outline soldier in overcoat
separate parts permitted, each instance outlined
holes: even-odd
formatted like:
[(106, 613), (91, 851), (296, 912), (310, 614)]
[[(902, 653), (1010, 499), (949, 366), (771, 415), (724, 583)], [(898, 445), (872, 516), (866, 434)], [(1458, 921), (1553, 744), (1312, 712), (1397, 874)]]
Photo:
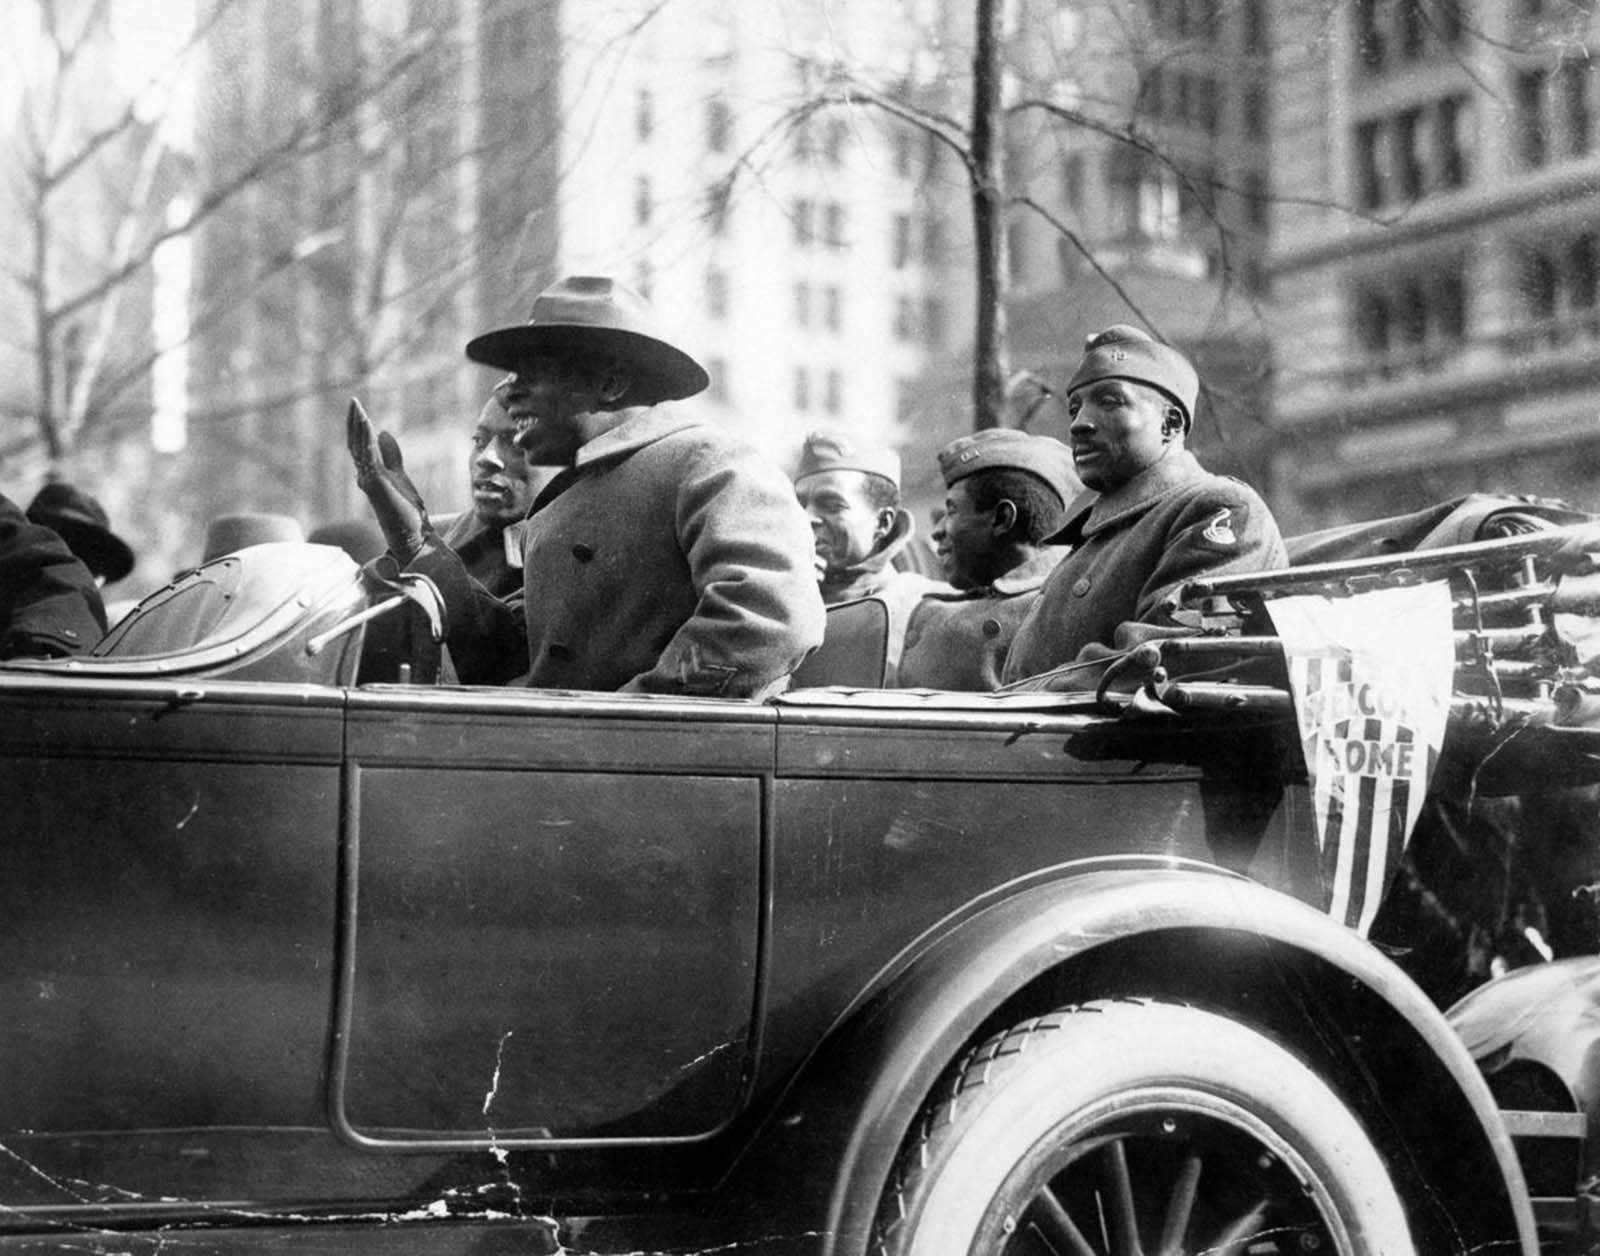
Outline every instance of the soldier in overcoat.
[(864, 441), (837, 429), (817, 429), (806, 436), (794, 475), (795, 494), (806, 513), (814, 538), (819, 585), (824, 604), (830, 607), (868, 597), (880, 599), (887, 610), (886, 683), (894, 685), (906, 629), (913, 611), (923, 596), (950, 588), (941, 582), (895, 565), (915, 537), (914, 517), (900, 502), (901, 466), (899, 455), (891, 448)]
[(1050, 674), (1049, 687), (1094, 688), (1107, 663), (1147, 631), (1180, 628), (1173, 616), (1178, 588), (1194, 577), (1281, 568), (1288, 563), (1279, 529), (1262, 499), (1241, 481), (1207, 472), (1186, 447), (1198, 394), (1198, 378), (1192, 364), (1181, 354), (1133, 327), (1118, 325), (1089, 337), (1082, 360), (1067, 386), (1070, 442), (1077, 476), (1091, 492), (1070, 508), (1067, 523), (1051, 540), (1072, 550), (1054, 569), (1011, 645), (1002, 676), (1009, 683)]
[(467, 683), (504, 683), (521, 675), (531, 686), (758, 698), (782, 689), (792, 671), (822, 639), (823, 610), (815, 579), (810, 532), (786, 476), (752, 447), (720, 427), (660, 404), (694, 395), (710, 382), (701, 365), (657, 333), (643, 298), (607, 277), (572, 277), (539, 294), (528, 323), (485, 333), (466, 346), (470, 359), (512, 372), (501, 386), (506, 411), (523, 428), (517, 439), (533, 463), (564, 468), (538, 494), (522, 530), (524, 594), (520, 613), (481, 587), (433, 530), (392, 437), (376, 434), (358, 404), (352, 404), (347, 435), (357, 474), (390, 544), (386, 560), (433, 579), (445, 601), (449, 649), (459, 678)]
[(1016, 631), (1064, 550), (1046, 542), (1063, 524), (1066, 504), (1076, 488), (1069, 450), (1058, 440), (1013, 429), (989, 429), (955, 439), (936, 455), (947, 496), (931, 538), (952, 591), (927, 594), (912, 613), (899, 668), (899, 686), (986, 692), (998, 688), (1006, 655)]

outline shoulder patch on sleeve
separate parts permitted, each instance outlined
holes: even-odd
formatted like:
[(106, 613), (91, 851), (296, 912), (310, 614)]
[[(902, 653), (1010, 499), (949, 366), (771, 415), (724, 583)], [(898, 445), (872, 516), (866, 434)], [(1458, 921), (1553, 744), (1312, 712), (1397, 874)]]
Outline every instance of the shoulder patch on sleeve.
[(1219, 508), (1202, 531), (1201, 536), (1207, 541), (1218, 546), (1233, 547), (1238, 546), (1238, 536), (1234, 529), (1235, 506)]

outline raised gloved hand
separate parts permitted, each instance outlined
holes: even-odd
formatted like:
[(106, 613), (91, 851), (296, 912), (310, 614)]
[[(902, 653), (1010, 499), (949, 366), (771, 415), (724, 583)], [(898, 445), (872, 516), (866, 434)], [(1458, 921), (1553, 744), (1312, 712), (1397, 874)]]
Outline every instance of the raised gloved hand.
[(389, 432), (376, 432), (362, 405), (353, 397), (347, 415), (347, 443), (356, 472), (356, 483), (369, 500), (390, 552), (401, 566), (410, 562), (423, 547), (425, 538), (431, 530), (424, 501), (405, 470), (399, 445)]

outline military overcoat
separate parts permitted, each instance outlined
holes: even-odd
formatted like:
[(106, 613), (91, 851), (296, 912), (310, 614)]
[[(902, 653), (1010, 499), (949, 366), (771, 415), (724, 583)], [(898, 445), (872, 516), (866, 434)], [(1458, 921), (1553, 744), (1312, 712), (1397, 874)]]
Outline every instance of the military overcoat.
[(1016, 631), (1032, 606), (1048, 576), (1066, 551), (1052, 546), (988, 585), (973, 589), (928, 594), (913, 611), (905, 635), (897, 682), (903, 688), (928, 688), (982, 693), (999, 687), (1005, 659)]
[(1175, 449), (1120, 489), (1075, 502), (1065, 527), (1049, 540), (1072, 548), (1050, 575), (1010, 647), (1002, 675), (1007, 684), (1067, 664), (1103, 660), (1120, 624), (1172, 625), (1176, 591), (1185, 581), (1198, 576), (1274, 569), (1288, 565), (1282, 538), (1267, 506), (1253, 490), (1238, 480), (1206, 472), (1187, 449)]

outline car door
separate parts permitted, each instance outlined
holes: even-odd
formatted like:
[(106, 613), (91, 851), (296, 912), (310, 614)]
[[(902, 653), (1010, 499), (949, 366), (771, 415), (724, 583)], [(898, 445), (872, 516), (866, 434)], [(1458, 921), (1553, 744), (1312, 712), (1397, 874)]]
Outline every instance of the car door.
[(6, 1230), (47, 1220), (53, 1232), (183, 1215), (225, 1201), (312, 1200), (340, 1188), (325, 1168), (339, 1150), (323, 1116), (323, 1078), (333, 981), (343, 701), (337, 688), (228, 682), (108, 680), (8, 671), (0, 673), (0, 885), (0, 1190)]
[(374, 1147), (489, 1146), (519, 1142), (693, 1139), (713, 1132), (737, 1112), (746, 1075), (757, 989), (765, 801), (773, 760), (773, 712), (756, 704), (514, 690), (373, 689), (353, 693), (349, 724), (350, 808), (345, 876), (349, 905), (335, 1077), (335, 1118), (349, 1140)]

